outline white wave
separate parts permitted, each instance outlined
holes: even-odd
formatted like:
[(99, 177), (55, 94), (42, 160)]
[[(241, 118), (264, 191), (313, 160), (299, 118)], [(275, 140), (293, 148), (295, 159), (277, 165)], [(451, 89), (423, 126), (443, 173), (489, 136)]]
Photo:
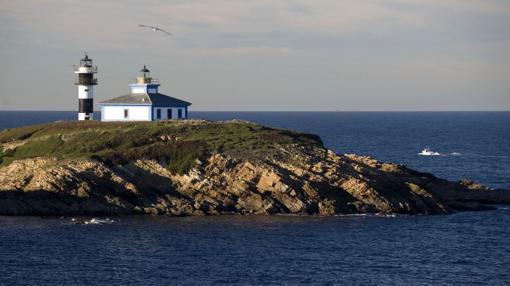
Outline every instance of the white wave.
[(374, 216), (374, 214), (362, 213), (356, 213), (352, 214), (336, 214), (333, 216), (338, 217), (363, 217)]
[(404, 214), (389, 213), (391, 214), (379, 213), (355, 213), (353, 214), (336, 214), (333, 216), (338, 217), (386, 217), (391, 218), (395, 217), (408, 216)]
[(439, 153), (437, 152), (430, 153), (432, 154), (424, 153), (420, 152), (419, 154), (418, 152), (418, 155), (423, 156), (444, 156)]
[(454, 152), (448, 153), (446, 154), (434, 151), (433, 151), (428, 147), (424, 149), (417, 155), (426, 156), (458, 156), (462, 155), (462, 154), (458, 152)]
[(395, 217), (403, 216), (404, 215), (395, 214), (397, 213), (386, 214), (376, 213), (375, 216), (382, 217), (394, 218)]
[(110, 219), (108, 218), (104, 219), (92, 218), (88, 220), (86, 219), (79, 219), (73, 218), (72, 217), (71, 222), (75, 224), (90, 225), (110, 224), (115, 223), (115, 220)]

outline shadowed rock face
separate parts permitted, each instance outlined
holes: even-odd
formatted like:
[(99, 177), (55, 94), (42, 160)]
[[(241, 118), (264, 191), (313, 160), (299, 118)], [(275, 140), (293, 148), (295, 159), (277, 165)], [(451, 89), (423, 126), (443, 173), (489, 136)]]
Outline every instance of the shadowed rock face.
[(417, 172), (401, 165), (379, 162), (371, 158), (352, 155), (340, 155), (316, 145), (290, 144), (276, 147), (267, 157), (238, 156), (224, 152), (212, 152), (197, 162), (193, 168), (181, 174), (169, 170), (167, 163), (153, 159), (139, 158), (116, 165), (90, 158), (58, 159), (50, 155), (16, 160), (0, 169), (0, 215), (116, 215), (139, 214), (178, 216), (228, 214), (313, 214), (326, 215), (363, 213), (402, 214), (446, 214), (456, 210), (478, 210), (491, 208), (485, 204), (510, 203), (510, 192), (505, 190), (493, 190), (469, 181), (452, 182), (437, 178), (430, 174)]

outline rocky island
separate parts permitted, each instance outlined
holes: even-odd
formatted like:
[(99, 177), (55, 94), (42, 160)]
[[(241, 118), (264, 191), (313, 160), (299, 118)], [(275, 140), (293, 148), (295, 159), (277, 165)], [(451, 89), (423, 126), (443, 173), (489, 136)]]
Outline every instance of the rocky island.
[(58, 122), (3, 130), (0, 135), (0, 215), (126, 215), (139, 214), (176, 216), (234, 214), (301, 214), (324, 215), (371, 213), (382, 214), (445, 214), (460, 210), (480, 210), (492, 208), (491, 204), (510, 203), (510, 191), (491, 189), (468, 180), (453, 182), (410, 169), (403, 165), (383, 162), (368, 157), (352, 155), (340, 155), (326, 149), (318, 136), (267, 127), (244, 121), (215, 122), (200, 120), (118, 123), (93, 122)]

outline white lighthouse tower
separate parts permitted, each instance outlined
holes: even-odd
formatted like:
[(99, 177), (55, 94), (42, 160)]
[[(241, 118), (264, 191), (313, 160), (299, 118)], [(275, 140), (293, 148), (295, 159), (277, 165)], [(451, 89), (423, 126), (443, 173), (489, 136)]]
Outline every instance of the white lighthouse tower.
[(78, 120), (93, 120), (93, 86), (97, 84), (97, 78), (94, 78), (94, 74), (97, 73), (97, 66), (92, 66), (92, 59), (89, 58), (87, 54), (85, 54), (85, 57), (81, 59), (79, 65), (74, 65), (75, 69), (74, 73), (78, 75), (74, 84), (78, 86), (79, 110), (78, 116)]

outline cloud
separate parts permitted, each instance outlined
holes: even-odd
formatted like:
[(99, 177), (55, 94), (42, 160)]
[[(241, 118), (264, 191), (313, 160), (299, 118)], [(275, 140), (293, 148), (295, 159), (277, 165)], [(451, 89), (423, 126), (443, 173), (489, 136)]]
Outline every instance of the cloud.
[(231, 56), (240, 55), (261, 55), (265, 54), (282, 55), (286, 55), (295, 52), (294, 50), (288, 48), (270, 47), (265, 47), (239, 47), (225, 48), (203, 49), (195, 49), (194, 52), (198, 54), (205, 55), (227, 55)]
[[(146, 1), (100, 2), (76, 0), (63, 1), (50, 0), (8, 1), (2, 3), (0, 17), (3, 27), (0, 35), (6, 35), (8, 27), (27, 34), (26, 42), (33, 41), (51, 46), (75, 47), (93, 43), (98, 47), (115, 49), (133, 45), (139, 47), (143, 33), (135, 26), (140, 22), (163, 26), (177, 34), (179, 40), (188, 41), (198, 46), (222, 46), (218, 48), (231, 48), (238, 43), (231, 39), (223, 44), (216, 42), (223, 40), (222, 35), (231, 34), (241, 35), (246, 39), (263, 35), (270, 37), (275, 34), (291, 34), (305, 36), (313, 33), (333, 36), (347, 33), (362, 32), (380, 33), (385, 31), (377, 28), (388, 22), (393, 30), (407, 29), (423, 25), (423, 17), (416, 13), (395, 9), (384, 1), (302, 1), (279, 0), (243, 1), (235, 0), (199, 1), (195, 0), (166, 2), (167, 1)], [(189, 42), (182, 45), (189, 48)]]
[[(12, 72), (1, 72), (0, 85), (15, 95), (21, 78), (28, 72), (38, 76), (25, 80), (35, 86), (31, 92), (52, 92), (57, 87), (44, 85), (56, 76), (56, 71), (46, 69), (50, 63), (64, 65), (83, 50), (90, 51), (101, 66), (101, 83), (98, 94), (116, 94), (130, 75), (134, 65), (149, 63), (169, 82), (178, 77), (171, 88), (198, 98), (196, 105), (220, 108), (226, 104), (255, 106), (262, 95), (271, 100), (279, 99), (281, 109), (290, 102), (296, 104), (297, 95), (305, 98), (298, 102), (306, 108), (308, 100), (327, 106), (336, 99), (346, 106), (351, 102), (369, 105), (379, 100), (388, 108), (405, 100), (409, 105), (431, 98), (431, 104), (440, 105), (427, 92), (450, 94), (459, 101), (468, 93), (471, 99), (484, 89), (490, 90), (492, 96), (484, 95), (491, 104), (510, 107), (508, 96), (510, 86), (504, 78), (510, 65), (510, 2), (503, 0), (368, 0), (358, 1), (336, 0), (147, 0), (101, 1), (79, 0), (28, 0), (12, 1), (0, 0), (0, 56), (3, 63), (12, 66)], [(170, 37), (137, 27), (140, 23), (161, 26), (175, 35)], [(60, 86), (60, 102), (73, 102), (68, 96), (74, 86)], [(12, 97), (9, 104), (19, 105), (21, 99)], [(18, 62), (32, 60), (29, 67)], [(233, 92), (244, 96), (229, 97)], [(65, 74), (62, 67), (56, 67), (60, 73)], [(309, 94), (318, 94), (311, 100)]]
[[(350, 1), (344, 0), (261, 0), (257, 1), (235, 0), (223, 0), (209, 1), (203, 0), (169, 1), (124, 1), (120, 2), (73, 0), (64, 1), (50, 0), (29, 0), (25, 1), (4, 1), (0, 13), (0, 36), (3, 40), (14, 41), (57, 48), (82, 49), (99, 49), (140, 51), (150, 46), (156, 54), (158, 50), (179, 49), (216, 50), (220, 53), (228, 50), (266, 53), (272, 50), (277, 54), (284, 50), (307, 49), (320, 49), (337, 46), (343, 42), (387, 38), (404, 39), (419, 34), (425, 38), (437, 37), (436, 33), (451, 33), (459, 41), (471, 39), (474, 34), (487, 38), (496, 33), (491, 21), (480, 21), (487, 13), (508, 16), (510, 5), (499, 1), (461, 1), (417, 0), (413, 1), (387, 0)], [(158, 25), (172, 31), (176, 36), (169, 39), (138, 28), (139, 23)], [(496, 29), (508, 33), (510, 28), (500, 28)], [(458, 31), (469, 26), (471, 31)], [(502, 37), (501, 33), (493, 38)], [(510, 37), (506, 34), (505, 41)]]

